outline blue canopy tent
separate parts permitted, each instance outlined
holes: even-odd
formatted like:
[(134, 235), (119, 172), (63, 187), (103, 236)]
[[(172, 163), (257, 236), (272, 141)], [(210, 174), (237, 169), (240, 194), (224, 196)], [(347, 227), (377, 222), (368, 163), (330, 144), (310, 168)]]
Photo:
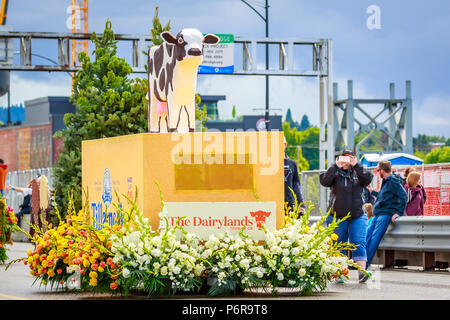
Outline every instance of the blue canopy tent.
[(379, 161), (390, 161), (392, 165), (423, 165), (423, 160), (415, 156), (409, 154), (403, 153), (392, 153), (390, 154), (364, 154), (361, 159), (360, 164), (366, 167), (376, 167)]

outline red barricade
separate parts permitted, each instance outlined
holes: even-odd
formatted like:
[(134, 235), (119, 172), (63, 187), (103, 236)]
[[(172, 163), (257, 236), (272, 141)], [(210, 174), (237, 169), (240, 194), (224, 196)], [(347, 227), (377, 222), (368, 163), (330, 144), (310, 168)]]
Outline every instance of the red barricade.
[[(431, 165), (415, 166), (415, 170), (422, 173), (422, 183), (425, 189), (426, 195), (426, 202), (424, 206), (424, 215), (450, 215), (450, 164), (435, 164)], [(405, 166), (392, 166), (395, 172), (403, 177), (404, 175)]]

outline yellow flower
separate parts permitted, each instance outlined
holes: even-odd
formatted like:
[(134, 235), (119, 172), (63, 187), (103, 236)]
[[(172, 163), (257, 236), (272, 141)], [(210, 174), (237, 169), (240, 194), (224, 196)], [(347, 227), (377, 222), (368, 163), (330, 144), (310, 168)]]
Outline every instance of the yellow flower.
[(31, 249), (27, 251), (27, 255), (30, 256), (32, 256), (33, 251)]
[(42, 265), (45, 269), (46, 268), (48, 264), (47, 260), (43, 260), (45, 261), (42, 261)]
[(96, 260), (97, 259), (93, 256), (90, 256), (89, 258), (89, 262), (92, 264), (94, 264)]
[(104, 273), (104, 268), (100, 267), (98, 267), (98, 272), (102, 273), (103, 271)]
[(87, 268), (88, 266), (89, 268), (90, 262), (86, 259), (84, 260), (83, 261), (83, 266)]
[(54, 277), (55, 275), (55, 273), (53, 269), (49, 269), (47, 273), (49, 277)]
[(98, 251), (96, 251), (93, 255), (94, 258), (97, 259), (101, 256), (100, 252)]
[(324, 228), (323, 226), (319, 226), (319, 230), (321, 231), (325, 229)]
[(93, 271), (92, 270), (89, 274), (90, 277), (93, 278), (97, 279), (98, 275), (97, 272)]
[(97, 286), (97, 279), (95, 278), (91, 278), (89, 282), (92, 286)]
[(331, 235), (331, 239), (334, 241), (337, 241), (338, 240), (338, 236), (334, 233)]
[(28, 260), (27, 260), (29, 264), (32, 264), (34, 259), (33, 258), (31, 255), (29, 258), (28, 256)]

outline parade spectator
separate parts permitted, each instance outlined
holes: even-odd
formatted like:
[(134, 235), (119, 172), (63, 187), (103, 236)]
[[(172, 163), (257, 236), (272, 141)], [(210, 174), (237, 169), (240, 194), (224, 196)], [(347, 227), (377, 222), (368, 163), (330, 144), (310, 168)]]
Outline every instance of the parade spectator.
[[(285, 203), (287, 203), (288, 212), (291, 210), (295, 210), (297, 204), (297, 210), (300, 217), (305, 211), (305, 206), (301, 190), (301, 186), (300, 181), (297, 164), (295, 161), (288, 157), (285, 151), (284, 166), (284, 174), (285, 196)], [(287, 143), (285, 137), (284, 139), (284, 147), (286, 151)], [(295, 201), (294, 194), (296, 198), (297, 201)]]
[(5, 197), (5, 187), (7, 171), (8, 166), (5, 164), (3, 159), (0, 159), (0, 193), (1, 197)]
[(405, 184), (409, 174), (412, 172), (416, 171), (415, 167), (411, 166), (409, 166), (405, 169), (404, 174), (404, 178), (402, 179), (403, 183), (404, 184)]
[(370, 203), (365, 203), (364, 206), (364, 210), (366, 213), (368, 220), (368, 226), (370, 225), (372, 221), (374, 216), (373, 211), (373, 205)]
[[(372, 191), (372, 194), (377, 197), (377, 199), (374, 205), (374, 218), (367, 231), (367, 266), (368, 268), (390, 223), (395, 221), (400, 215), (403, 215), (407, 202), (407, 195), (399, 179), (392, 174), (391, 163), (388, 161), (380, 161), (375, 171), (382, 180), (382, 183), (379, 192)], [(366, 276), (364, 280), (368, 280)]]
[[(363, 194), (364, 188), (372, 182), (373, 174), (365, 170), (358, 162), (353, 152), (349, 150), (345, 150), (340, 156), (336, 158), (336, 163), (329, 168), (326, 172), (320, 175), (320, 182), (323, 186), (331, 188), (328, 210), (331, 210), (330, 214), (327, 219), (328, 225), (332, 222), (334, 217), (340, 219), (344, 217), (350, 212), (351, 218), (341, 222), (335, 230), (335, 232), (338, 236), (337, 242), (349, 242), (355, 245), (357, 249), (352, 252), (352, 258), (362, 269), (366, 269), (366, 262), (367, 258), (366, 247), (367, 217), (363, 210)], [(365, 273), (359, 272), (359, 280), (363, 279)]]
[(22, 205), (19, 206), (20, 210), (20, 211), (15, 213), (15, 215), (18, 221), (18, 225), (20, 228), (23, 214), (30, 214), (31, 212), (31, 194), (32, 196), (31, 181), (26, 188), (14, 187), (10, 185), (9, 185), (6, 190), (7, 192), (12, 191), (23, 193), (24, 197)]
[(371, 186), (369, 184), (368, 186), (364, 188), (364, 203), (367, 204), (372, 204), (372, 206), (375, 202), (375, 198), (372, 194), (371, 191), (373, 190)]
[[(412, 166), (408, 166), (405, 170), (404, 174), (403, 185), (406, 191), (407, 185), (407, 179), (410, 173), (413, 172), (417, 172), (416, 168)], [(426, 194), (425, 189), (422, 184), (419, 184), (418, 187), (420, 187), (422, 190), (423, 202), (425, 205), (426, 201)]]
[(420, 185), (421, 173), (413, 171), (409, 174), (406, 180), (405, 189), (407, 196), (407, 205), (404, 214), (408, 216), (422, 216), (424, 213), (424, 202), (425, 204), (424, 195), (424, 191), (422, 186)]

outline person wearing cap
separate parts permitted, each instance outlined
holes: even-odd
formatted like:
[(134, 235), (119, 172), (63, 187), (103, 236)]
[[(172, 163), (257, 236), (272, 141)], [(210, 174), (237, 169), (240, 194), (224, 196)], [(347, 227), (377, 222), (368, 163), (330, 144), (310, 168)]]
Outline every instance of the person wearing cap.
[(391, 161), (380, 161), (374, 171), (382, 180), (381, 189), (377, 192), (372, 190), (372, 194), (377, 197), (373, 210), (374, 210), (374, 218), (368, 229), (366, 242), (367, 244), (367, 266), (370, 266), (372, 260), (375, 255), (379, 245), (391, 222), (393, 223), (398, 217), (404, 215), (404, 212), (407, 205), (408, 197), (400, 179), (392, 173)]
[[(305, 206), (301, 190), (300, 178), (299, 177), (297, 163), (293, 159), (289, 158), (285, 151), (284, 166), (284, 171), (285, 193), (285, 203), (287, 203), (287, 207), (288, 211), (295, 210), (296, 203), (299, 207), (297, 207), (299, 215), (300, 217), (305, 211)], [(284, 138), (284, 146), (286, 151), (287, 144), (286, 138)], [(296, 198), (297, 201), (295, 201), (294, 194)]]
[[(357, 247), (352, 253), (352, 258), (362, 269), (366, 268), (367, 255), (366, 248), (366, 239), (368, 219), (363, 209), (364, 202), (363, 197), (364, 188), (370, 184), (373, 178), (373, 174), (365, 170), (358, 162), (354, 154), (351, 150), (345, 150), (336, 159), (336, 163), (331, 166), (326, 172), (320, 175), (320, 184), (331, 189), (328, 209), (331, 212), (327, 218), (327, 224), (331, 224), (334, 218), (338, 219), (342, 219), (350, 213), (350, 218), (340, 223), (334, 231), (338, 236), (337, 242), (348, 242), (353, 244)], [(363, 272), (359, 272), (359, 282), (367, 281), (367, 277)]]

